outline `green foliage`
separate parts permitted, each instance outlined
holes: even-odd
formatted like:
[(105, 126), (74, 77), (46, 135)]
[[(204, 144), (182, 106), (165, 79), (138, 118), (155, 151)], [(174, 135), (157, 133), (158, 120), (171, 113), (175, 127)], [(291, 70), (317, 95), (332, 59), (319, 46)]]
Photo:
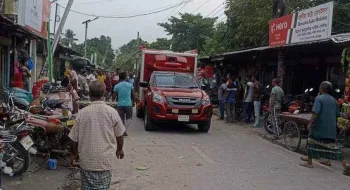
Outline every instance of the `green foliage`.
[[(103, 68), (107, 69), (111, 68), (114, 64), (115, 54), (115, 50), (112, 49), (111, 40), (111, 38), (107, 36), (101, 35), (100, 38), (94, 38), (87, 40), (87, 58), (90, 59), (92, 54), (97, 54), (97, 59), (96, 63), (100, 66), (105, 67)], [(73, 43), (72, 48), (76, 51), (83, 55), (84, 55), (85, 51), (84, 50), (84, 43), (79, 44)]]
[(138, 51), (139, 45), (145, 45), (149, 44), (147, 42), (142, 40), (141, 38), (138, 43), (137, 39), (134, 39), (122, 46), (117, 50), (118, 54), (116, 57), (115, 64), (112, 66), (114, 69), (119, 68), (124, 71), (133, 69), (135, 63), (140, 61), (140, 59)]
[(158, 24), (163, 27), (168, 34), (168, 35), (172, 36), (171, 41), (173, 42), (172, 46), (172, 50), (177, 51), (186, 51), (196, 49), (200, 52), (204, 50), (204, 45), (206, 41), (212, 37), (214, 30), (214, 24), (217, 18), (205, 18), (199, 14), (195, 15), (187, 13), (183, 13), (185, 14), (180, 14), (180, 18), (172, 16), (167, 23), (162, 23)]
[(61, 44), (63, 44), (65, 46), (69, 47), (73, 46), (78, 39), (75, 38), (76, 34), (72, 31), (74, 30), (68, 29), (65, 31), (64, 38), (61, 39)]
[(342, 57), (341, 62), (343, 73), (345, 68), (349, 63), (350, 61), (350, 47), (346, 47), (346, 49), (345, 47), (342, 53)]
[(210, 56), (218, 53), (222, 53), (228, 50), (227, 46), (228, 47), (229, 46), (227, 38), (229, 33), (229, 29), (225, 23), (221, 22), (216, 25), (214, 30), (213, 35), (210, 39), (207, 39), (205, 44), (204, 45), (204, 49), (201, 53), (201, 55), (205, 55)]
[[(227, 24), (230, 28), (227, 40), (229, 40), (227, 49), (239, 49), (256, 47), (268, 45), (268, 23), (272, 18), (272, 0), (247, 0), (243, 1), (233, 0), (227, 0), (226, 3), (227, 7), (226, 14), (228, 18)], [(338, 33), (340, 32), (349, 31), (350, 9), (350, 4), (349, 0), (334, 0), (333, 33)], [(287, 6), (287, 13), (291, 13), (295, 10), (300, 10), (305, 9), (325, 3), (329, 2), (329, 0), (286, 0)]]
[(156, 41), (149, 44), (149, 48), (153, 49), (162, 50), (169, 50), (172, 45), (172, 40), (169, 40), (165, 38), (157, 38)]

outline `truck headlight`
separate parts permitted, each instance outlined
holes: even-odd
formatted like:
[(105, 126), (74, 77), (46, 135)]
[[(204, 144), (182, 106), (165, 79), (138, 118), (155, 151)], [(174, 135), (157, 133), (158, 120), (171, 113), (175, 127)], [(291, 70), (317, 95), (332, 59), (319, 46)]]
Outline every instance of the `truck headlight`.
[(210, 105), (211, 104), (210, 99), (210, 98), (211, 97), (207, 96), (205, 97), (201, 100), (201, 104), (204, 106)]
[(165, 102), (165, 98), (162, 96), (156, 93), (153, 93), (153, 102), (159, 103), (162, 104)]

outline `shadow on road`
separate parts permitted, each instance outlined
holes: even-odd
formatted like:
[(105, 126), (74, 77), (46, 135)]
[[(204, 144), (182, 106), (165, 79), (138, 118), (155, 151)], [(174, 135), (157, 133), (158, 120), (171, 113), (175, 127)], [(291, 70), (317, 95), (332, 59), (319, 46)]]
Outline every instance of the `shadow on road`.
[(204, 133), (199, 132), (197, 126), (195, 125), (189, 125), (178, 123), (163, 123), (159, 124), (156, 124), (157, 129), (154, 131), (152, 132), (157, 133), (170, 133), (187, 134), (192, 134), (190, 135), (197, 134), (202, 134)]

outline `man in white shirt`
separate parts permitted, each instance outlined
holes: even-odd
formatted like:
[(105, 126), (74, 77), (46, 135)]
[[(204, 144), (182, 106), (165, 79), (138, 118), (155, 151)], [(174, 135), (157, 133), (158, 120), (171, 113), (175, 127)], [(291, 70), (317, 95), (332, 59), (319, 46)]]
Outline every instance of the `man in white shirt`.
[(111, 176), (111, 172), (115, 167), (114, 163), (115, 158), (122, 159), (124, 158), (123, 145), (123, 135), (125, 131), (125, 128), (121, 119), (117, 111), (113, 108), (105, 104), (103, 100), (106, 87), (104, 83), (97, 80), (90, 83), (90, 96), (92, 104), (79, 111), (76, 120), (76, 122), (70, 132), (69, 137), (75, 142), (73, 145), (72, 157), (69, 164), (72, 165), (79, 155), (81, 170), (81, 182), (82, 186), (81, 189), (97, 189), (106, 190), (110, 188)]
[(245, 121), (246, 123), (250, 123), (253, 110), (253, 101), (254, 85), (251, 81), (251, 77), (249, 76), (247, 76), (246, 79), (247, 83), (245, 89), (244, 99), (243, 108), (245, 116)]

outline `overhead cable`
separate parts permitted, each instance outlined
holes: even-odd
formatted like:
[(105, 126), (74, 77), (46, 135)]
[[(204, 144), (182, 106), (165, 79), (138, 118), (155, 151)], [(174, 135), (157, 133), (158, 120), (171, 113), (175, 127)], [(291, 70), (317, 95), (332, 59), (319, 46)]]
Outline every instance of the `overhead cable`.
[[(150, 15), (166, 11), (177, 7), (185, 3), (192, 1), (193, 0), (186, 0), (188, 1), (183, 1), (182, 3), (171, 6), (163, 9), (146, 13), (143, 13), (131, 15), (126, 16), (118, 15), (102, 15), (92, 14), (84, 13), (79, 11), (73, 10), (71, 9), (70, 11), (75, 13), (87, 16), (103, 18), (114, 19), (121, 19), (132, 18), (144, 16)], [(64, 6), (59, 5), (60, 7), (65, 8)]]

